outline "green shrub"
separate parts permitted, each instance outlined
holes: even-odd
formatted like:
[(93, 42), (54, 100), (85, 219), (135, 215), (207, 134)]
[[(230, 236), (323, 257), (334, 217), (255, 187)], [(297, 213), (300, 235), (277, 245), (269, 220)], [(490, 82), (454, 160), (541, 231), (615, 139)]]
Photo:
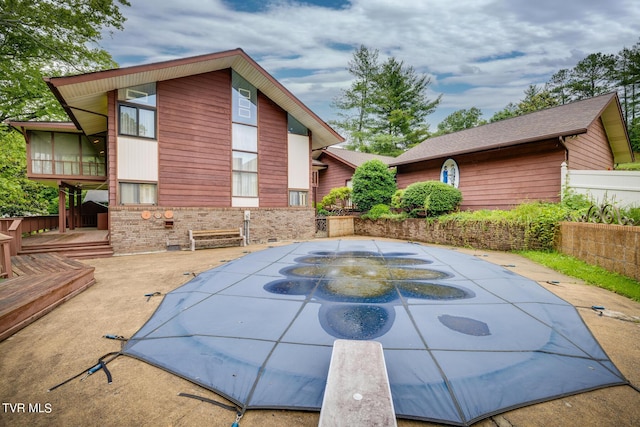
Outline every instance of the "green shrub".
[(318, 206), (316, 210), (316, 215), (319, 216), (329, 216), (332, 214), (321, 206)]
[(352, 179), (353, 186), (352, 191), (352, 200), (360, 211), (369, 211), (374, 205), (381, 204), (390, 204), (391, 199), (397, 188), (394, 173), (380, 160), (374, 159), (364, 163), (356, 169)]
[(362, 218), (367, 219), (375, 220), (385, 216), (391, 216), (391, 211), (389, 206), (384, 204), (377, 204), (372, 207), (367, 213), (361, 216)]
[(404, 193), (405, 190), (401, 189), (398, 189), (394, 194), (392, 197), (391, 202), (391, 207), (397, 209), (401, 209), (402, 207), (401, 202), (402, 204), (402, 200)]
[(320, 203), (322, 207), (328, 210), (334, 208), (344, 208), (347, 204), (351, 197), (352, 191), (350, 187), (342, 187), (332, 188), (328, 194), (324, 196)]
[(462, 193), (456, 188), (439, 181), (427, 181), (410, 184), (406, 189), (401, 200), (401, 206), (408, 212), (410, 216), (418, 216), (422, 213), (428, 216), (438, 216), (455, 210), (460, 204), (462, 200)]
[(622, 215), (632, 220), (634, 225), (639, 226), (640, 226), (640, 207), (629, 207), (621, 210)]
[(571, 210), (562, 204), (539, 202), (529, 202), (521, 204), (510, 210), (483, 210), (459, 212), (440, 217), (439, 222), (455, 221), (458, 227), (464, 228), (466, 223), (482, 221), (489, 223), (504, 224), (522, 224), (526, 226), (525, 237), (525, 245), (530, 248), (539, 248), (543, 250), (552, 250), (559, 228), (559, 222), (564, 220), (568, 217)]

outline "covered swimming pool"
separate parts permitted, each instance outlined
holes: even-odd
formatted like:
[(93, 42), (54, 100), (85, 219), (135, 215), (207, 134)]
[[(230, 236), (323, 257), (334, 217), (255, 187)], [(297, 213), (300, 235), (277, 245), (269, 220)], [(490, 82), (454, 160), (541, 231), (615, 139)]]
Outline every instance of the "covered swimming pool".
[(166, 296), (154, 315), (125, 345), (123, 353), (146, 361), (218, 393), (237, 404), (243, 411), (250, 408), (320, 410), (334, 341), (338, 339), (373, 340), (382, 343), (397, 417), (461, 425), (467, 425), (491, 415), (521, 406), (602, 387), (628, 383), (586, 327), (574, 307), (537, 284), (502, 267), (456, 251), (417, 244), (369, 240), (324, 240), (290, 244), (251, 254), (201, 274)]

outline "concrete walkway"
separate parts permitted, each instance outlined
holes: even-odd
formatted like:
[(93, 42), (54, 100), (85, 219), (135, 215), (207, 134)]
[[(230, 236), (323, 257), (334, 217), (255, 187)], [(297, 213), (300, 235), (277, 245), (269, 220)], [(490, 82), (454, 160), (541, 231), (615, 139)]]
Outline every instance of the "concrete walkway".
[[(120, 342), (102, 338), (106, 333), (130, 337), (148, 320), (161, 301), (161, 297), (145, 298), (145, 294), (156, 292), (166, 293), (188, 281), (195, 274), (208, 270), (252, 251), (266, 249), (267, 244), (244, 247), (125, 256), (84, 261), (95, 268), (96, 284), (0, 344), (0, 396), (4, 405), (0, 410), (0, 425), (23, 426), (76, 425), (80, 426), (107, 425), (190, 426), (194, 425), (230, 426), (235, 420), (235, 414), (220, 407), (177, 395), (188, 393), (223, 402), (222, 397), (146, 363), (127, 357), (119, 357), (108, 365), (114, 381), (109, 385), (101, 370), (83, 381), (77, 379), (49, 393), (49, 388), (95, 365), (99, 356), (120, 349)], [(537, 281), (556, 294), (576, 306), (583, 319), (615, 364), (633, 384), (640, 387), (640, 304), (560, 274), (513, 254), (452, 248), (479, 257)], [(508, 412), (480, 422), (476, 426), (599, 426), (604, 425), (627, 426), (640, 425), (640, 393), (628, 386), (619, 386), (576, 395)], [(320, 414), (292, 411), (248, 410), (239, 426), (317, 426)], [(399, 419), (398, 426), (427, 426), (433, 424)], [(590, 307), (594, 305), (605, 307), (602, 317)]]

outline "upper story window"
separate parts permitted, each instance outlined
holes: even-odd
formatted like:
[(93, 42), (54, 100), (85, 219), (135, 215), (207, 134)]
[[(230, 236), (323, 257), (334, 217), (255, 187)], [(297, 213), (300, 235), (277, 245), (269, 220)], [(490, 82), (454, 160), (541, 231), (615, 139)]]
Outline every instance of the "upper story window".
[(257, 89), (241, 76), (238, 72), (232, 71), (232, 121), (235, 123), (240, 123), (248, 125), (257, 126)]
[(258, 144), (257, 121), (257, 89), (233, 70), (232, 75), (232, 174), (232, 197), (258, 198)]
[(118, 91), (119, 109), (119, 134), (124, 135), (152, 138), (156, 138), (156, 87), (155, 83), (150, 83), (117, 90)]
[(30, 170), (31, 174), (48, 175), (91, 176), (106, 176), (106, 163), (104, 138), (99, 136), (93, 136), (90, 141), (86, 136), (75, 133), (40, 131), (30, 131), (29, 135), (30, 147)]
[(288, 114), (288, 132), (294, 134), (308, 136), (309, 132), (307, 128), (300, 122), (294, 117), (290, 114)]

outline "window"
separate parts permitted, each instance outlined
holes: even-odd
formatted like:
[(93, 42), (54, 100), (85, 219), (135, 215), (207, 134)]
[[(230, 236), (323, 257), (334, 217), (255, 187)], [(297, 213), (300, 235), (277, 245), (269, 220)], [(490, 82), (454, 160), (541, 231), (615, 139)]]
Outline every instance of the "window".
[(232, 75), (232, 107), (233, 111), (232, 118), (232, 197), (243, 197), (258, 198), (258, 148), (257, 125), (257, 90), (243, 78), (234, 71)]
[(247, 81), (239, 74), (233, 70), (232, 75), (232, 121), (236, 123), (240, 123), (257, 126), (257, 89)]
[(54, 147), (55, 173), (59, 175), (80, 175), (80, 144), (79, 135), (75, 134), (56, 133), (54, 137)]
[(132, 183), (120, 182), (120, 204), (124, 205), (131, 204), (144, 204), (155, 205), (157, 202), (157, 195), (156, 184), (146, 183)]
[(307, 128), (290, 114), (288, 114), (288, 132), (294, 134), (308, 136), (309, 132)]
[(257, 153), (253, 153), (237, 151), (233, 150), (233, 196), (242, 197), (258, 197)]
[(120, 134), (150, 138), (155, 138), (156, 120), (156, 94), (155, 83), (151, 83), (118, 90), (118, 98), (120, 102), (119, 109), (119, 130)]
[(31, 172), (35, 174), (81, 176), (99, 176), (104, 177), (106, 173), (105, 146), (103, 137), (93, 136), (90, 141), (86, 136), (76, 133), (37, 131), (29, 131)]
[(460, 179), (460, 175), (458, 166), (456, 162), (452, 159), (447, 159), (443, 164), (441, 170), (440, 178), (441, 182), (452, 186), (458, 189)]
[(309, 191), (291, 190), (289, 192), (289, 206), (307, 206), (308, 192)]
[(53, 153), (52, 134), (49, 132), (34, 131), (30, 133), (31, 159), (31, 163), (32, 173), (37, 174), (53, 174)]

